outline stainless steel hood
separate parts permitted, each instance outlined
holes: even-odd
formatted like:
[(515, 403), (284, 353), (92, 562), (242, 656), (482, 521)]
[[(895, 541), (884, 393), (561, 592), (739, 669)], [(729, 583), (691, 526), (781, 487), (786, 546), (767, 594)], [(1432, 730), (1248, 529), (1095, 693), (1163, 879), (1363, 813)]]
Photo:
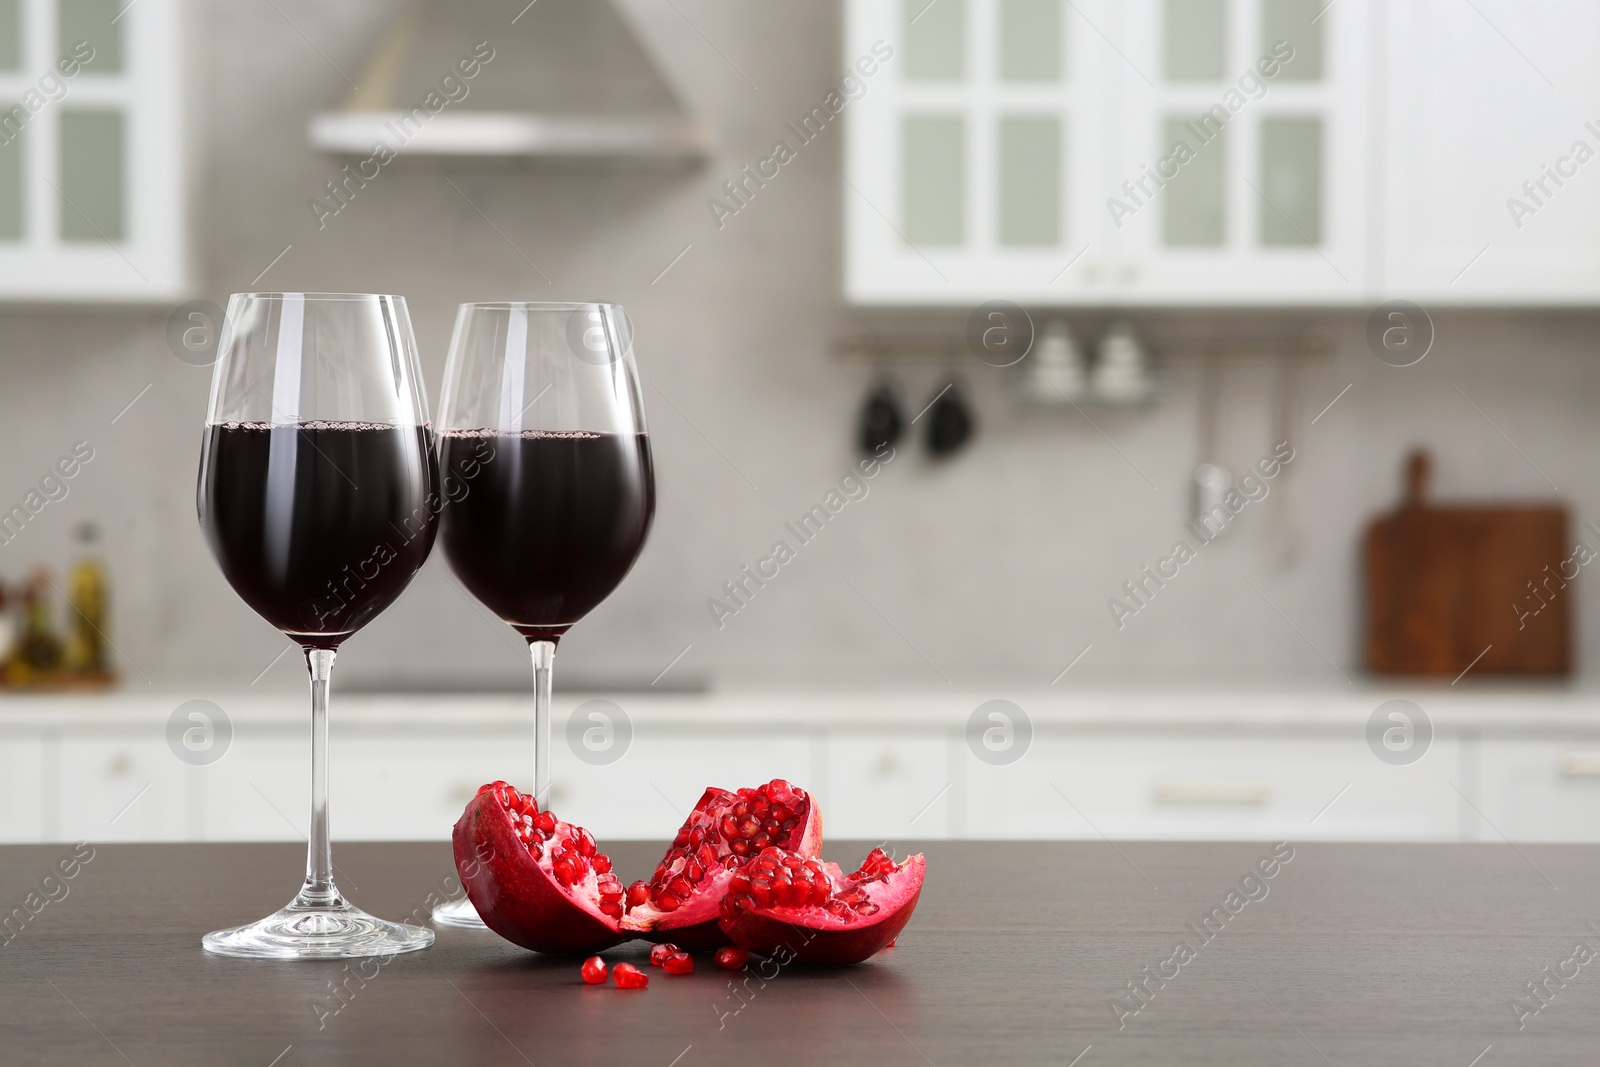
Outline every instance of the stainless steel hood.
[(711, 148), (708, 129), (688, 114), (612, 0), (537, 0), (523, 8), (523, 0), (420, 0), (385, 35), (357, 80), (358, 87), (338, 109), (313, 115), (308, 132), (313, 147), (333, 154), (371, 156), (380, 143), (398, 157), (516, 158), (582, 164), (689, 166), (704, 159)]

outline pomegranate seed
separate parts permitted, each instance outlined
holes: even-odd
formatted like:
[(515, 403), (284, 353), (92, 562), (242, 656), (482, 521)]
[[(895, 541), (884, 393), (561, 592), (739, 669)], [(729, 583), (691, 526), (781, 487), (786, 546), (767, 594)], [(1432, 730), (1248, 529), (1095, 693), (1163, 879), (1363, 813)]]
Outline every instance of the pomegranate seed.
[(607, 966), (604, 960), (598, 956), (588, 958), (582, 965), (581, 973), (585, 982), (592, 985), (604, 983), (607, 977)]
[(725, 970), (738, 970), (743, 968), (748, 961), (749, 953), (745, 948), (729, 946), (717, 950), (714, 956), (714, 960), (718, 967)]
[(596, 852), (591, 861), (592, 868), (598, 873), (603, 874), (612, 871), (612, 862), (606, 854)]
[(663, 895), (655, 904), (658, 910), (669, 913), (675, 911), (680, 906), (680, 902), (677, 897), (668, 895)]
[(618, 988), (629, 989), (643, 989), (649, 984), (649, 976), (632, 964), (625, 962), (619, 962), (612, 970), (613, 979)]
[(688, 953), (680, 951), (670, 954), (663, 960), (661, 965), (664, 971), (674, 975), (683, 975), (692, 973), (694, 969), (693, 959)]
[(542, 832), (546, 834), (554, 833), (556, 827), (557, 821), (553, 813), (546, 811), (541, 811), (534, 818), (535, 825)]
[(629, 907), (641, 905), (649, 899), (649, 891), (647, 883), (643, 881), (636, 881), (627, 888), (627, 902)]
[(677, 945), (669, 943), (661, 943), (653, 946), (650, 951), (650, 962), (652, 966), (660, 966), (667, 957), (680, 952)]

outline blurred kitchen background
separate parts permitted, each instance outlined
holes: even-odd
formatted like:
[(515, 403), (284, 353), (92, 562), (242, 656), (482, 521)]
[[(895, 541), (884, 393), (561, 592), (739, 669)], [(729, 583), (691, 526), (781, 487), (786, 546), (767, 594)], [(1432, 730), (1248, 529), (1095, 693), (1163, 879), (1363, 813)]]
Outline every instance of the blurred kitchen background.
[[(105, 581), (104, 664), (117, 681), (23, 669), (0, 699), (0, 835), (12, 840), (294, 838), (305, 824), (304, 663), (222, 580), (195, 521), (194, 490), (216, 306), (249, 289), (399, 293), (407, 297), (435, 403), (456, 303), (489, 299), (616, 300), (632, 315), (658, 473), (657, 522), (637, 568), (560, 646), (555, 771), (561, 813), (611, 836), (666, 836), (701, 788), (788, 776), (822, 795), (832, 832), (899, 840), (942, 835), (1592, 840), (1600, 830), (1599, 604), (1574, 546), (1600, 548), (1595, 397), (1600, 396), (1600, 136), (1600, 12), (1580, 3), (1414, 0), (846, 0), (784, 5), (698, 0), (482, 0), (455, 4), (288, 0), (3, 0), (0, 4), (0, 113), (0, 508), (28, 512), (4, 531), (0, 571), (19, 658), (29, 582), (60, 639), (85, 630), (66, 603), (75, 581)], [(337, 837), (442, 837), (478, 782), (532, 771), (528, 656), (434, 558), (399, 602), (343, 647), (334, 681), (333, 815)], [(743, 605), (725, 589), (853, 471), (885, 414), (898, 412), (894, 457)], [(433, 116), (415, 144), (376, 156), (385, 120), (416, 105)], [(1421, 504), (1367, 541), (1369, 526), (1400, 506), (1415, 449), (1432, 459)], [(1212, 544), (1194, 529), (1199, 497), (1236, 514)], [(68, 75), (76, 41), (94, 54)]]

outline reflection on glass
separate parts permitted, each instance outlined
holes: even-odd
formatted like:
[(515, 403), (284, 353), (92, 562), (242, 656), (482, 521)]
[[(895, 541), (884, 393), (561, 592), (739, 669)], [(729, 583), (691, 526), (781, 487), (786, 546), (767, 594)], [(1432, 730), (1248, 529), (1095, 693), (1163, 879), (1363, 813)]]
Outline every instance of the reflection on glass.
[(68, 110), (62, 112), (60, 123), (60, 191), (65, 202), (61, 208), (61, 237), (67, 241), (121, 240), (125, 235), (124, 189), (124, 122), (121, 112), (109, 110)]
[(1001, 80), (1010, 81), (1040, 81), (1051, 82), (1060, 80), (1063, 66), (1061, 9), (1059, 0), (1001, 0), (999, 15), (1000, 54), (999, 67)]
[(1060, 243), (1061, 122), (1053, 116), (1003, 118), (999, 125), (999, 240), (1003, 246), (1052, 246)]
[(964, 74), (965, 0), (904, 0), (906, 55), (906, 79), (911, 80), (959, 80)]
[(24, 172), (23, 141), (15, 116), (25, 113), (11, 105), (0, 111), (0, 240), (18, 240), (23, 236), (22, 217), (22, 176)]
[(1325, 0), (1263, 0), (1262, 15), (1262, 53), (1267, 54), (1278, 41), (1287, 41), (1294, 49), (1294, 58), (1283, 65), (1280, 79), (1295, 81), (1320, 81), (1324, 73), (1323, 26), (1328, 18), (1338, 17), (1336, 12), (1322, 13), (1328, 5)]
[(1180, 143), (1187, 146), (1188, 152), (1177, 154), (1187, 159), (1167, 182), (1164, 192), (1163, 241), (1170, 246), (1219, 246), (1224, 243), (1226, 230), (1225, 190), (1227, 137), (1216, 116), (1208, 114), (1190, 120), (1171, 118), (1165, 124), (1165, 141), (1169, 154)]
[(1227, 0), (1164, 0), (1164, 30), (1165, 78), (1170, 81), (1218, 81), (1223, 79), (1226, 60)]
[(1317, 118), (1271, 118), (1263, 121), (1261, 133), (1261, 187), (1267, 202), (1261, 205), (1261, 231), (1263, 244), (1271, 246), (1306, 246), (1320, 243), (1322, 235), (1322, 121)]
[(913, 244), (956, 245), (964, 239), (964, 122), (959, 116), (909, 116), (904, 121), (903, 198), (903, 226), (906, 237)]
[[(58, 30), (57, 51), (60, 56), (70, 55), (76, 42), (86, 41), (94, 48), (94, 57), (84, 70), (96, 73), (115, 73), (123, 70), (122, 26), (125, 19), (121, 18), (126, 0), (58, 0)], [(127, 17), (137, 18), (136, 12)]]
[(21, 37), (20, 0), (0, 0), (0, 70), (13, 71), (19, 68), (21, 56)]

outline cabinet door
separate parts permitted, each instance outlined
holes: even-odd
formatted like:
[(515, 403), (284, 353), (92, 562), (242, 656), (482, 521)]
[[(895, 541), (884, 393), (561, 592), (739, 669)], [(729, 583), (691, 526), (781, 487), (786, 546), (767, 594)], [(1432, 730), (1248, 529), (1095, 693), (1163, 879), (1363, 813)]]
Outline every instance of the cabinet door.
[(968, 831), (974, 837), (1213, 840), (1269, 839), (1378, 840), (1451, 840), (1459, 834), (1459, 796), (1449, 784), (1459, 776), (1460, 749), (1455, 740), (1438, 738), (1420, 762), (1395, 767), (1376, 760), (1360, 735), (1295, 738), (1148, 735), (1038, 736), (1024, 758), (1013, 764), (992, 767), (972, 761), (968, 768)]
[(1386, 212), (1382, 224), (1388, 295), (1426, 302), (1556, 303), (1600, 299), (1600, 113), (1594, 105), (1600, 100), (1600, 5), (1573, 0), (1529, 4), (1508, 0), (1412, 0), (1386, 5), (1388, 93), (1384, 122)]
[(1130, 0), (1118, 6), (1108, 33), (1122, 56), (1115, 70), (1120, 108), (1109, 153), (1116, 173), (1096, 199), (1096, 209), (1114, 223), (1120, 240), (1113, 275), (1119, 300), (1138, 303), (1265, 304), (1350, 304), (1366, 299), (1369, 162), (1367, 148), (1369, 10), (1364, 0)]
[(894, 51), (864, 83), (864, 95), (846, 105), (846, 296), (858, 304), (964, 304), (996, 298), (1067, 304), (1105, 301), (1113, 234), (1100, 207), (1105, 180), (1106, 65), (1117, 60), (1098, 33), (1107, 18), (1108, 0), (851, 0), (848, 9), (847, 60), (854, 70), (860, 58)]
[[(858, 839), (878, 843), (948, 837), (962, 791), (950, 768), (951, 741), (932, 731), (912, 735), (902, 732), (840, 732), (829, 738), (823, 826), (828, 839)], [(854, 855), (838, 862), (854, 861)]]
[(57, 835), (63, 840), (113, 841), (180, 841), (193, 836), (191, 814), (200, 802), (191, 768), (177, 759), (156, 727), (136, 733), (108, 730), (64, 737), (60, 742), (61, 776), (59, 796), (52, 798)]
[(1468, 819), (1473, 839), (1493, 842), (1508, 838), (1514, 841), (1600, 842), (1600, 743), (1488, 738), (1481, 743), (1481, 813), (1472, 813)]
[(44, 770), (46, 762), (46, 743), (37, 736), (16, 734), (0, 737), (0, 843), (17, 843), (38, 842), (44, 838), (45, 795)]

